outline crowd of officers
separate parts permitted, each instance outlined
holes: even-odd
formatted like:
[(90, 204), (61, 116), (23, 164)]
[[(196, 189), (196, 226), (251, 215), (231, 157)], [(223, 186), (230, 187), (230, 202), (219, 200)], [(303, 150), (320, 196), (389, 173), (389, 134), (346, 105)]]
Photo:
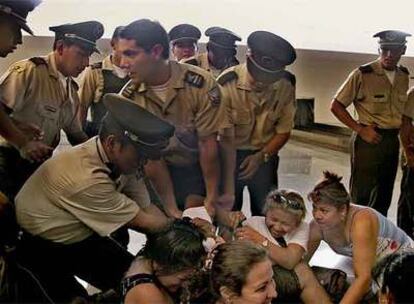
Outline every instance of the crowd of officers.
[[(212, 217), (220, 220), (222, 210), (240, 210), (243, 203), (243, 189), (247, 187), (250, 194), (252, 215), (261, 215), (266, 194), (278, 185), (278, 152), (288, 141), (293, 127), (296, 107), (294, 75), (285, 69), (297, 59), (294, 47), (282, 37), (266, 31), (254, 31), (247, 39), (248, 50), (243, 64), (236, 59), (237, 42), (243, 40), (236, 33), (221, 27), (209, 27), (204, 33), (209, 39), (206, 52), (198, 53), (199, 28), (188, 24), (176, 25), (168, 34), (159, 23), (144, 18), (115, 29), (111, 41), (112, 53), (99, 62), (89, 65), (89, 56), (98, 50), (95, 43), (104, 33), (103, 25), (96, 21), (60, 25), (48, 28), (56, 34), (53, 47), (48, 55), (29, 58), (12, 64), (0, 79), (0, 133), (2, 137), (0, 148), (0, 183), (3, 224), (14, 222), (9, 213), (15, 214), (20, 232), (17, 257), (23, 265), (35, 273), (54, 299), (65, 300), (65, 295), (76, 294), (79, 287), (72, 277), (76, 274), (104, 291), (118, 281), (132, 259), (125, 249), (127, 242), (126, 227), (143, 232), (159, 229), (172, 218), (180, 218), (185, 207), (204, 206)], [(331, 112), (352, 131), (351, 188), (353, 202), (373, 207), (385, 215), (390, 205), (398, 163), (401, 139), (404, 150), (404, 171), (398, 213), (398, 223), (412, 238), (414, 223), (414, 91), (409, 91), (409, 71), (398, 63), (406, 48), (407, 33), (389, 30), (374, 34), (379, 40), (379, 59), (355, 69), (337, 92), (331, 104)], [(32, 34), (25, 17), (40, 3), (35, 0), (8, 1), (0, 0), (0, 56), (4, 57), (22, 43), (21, 29)], [(59, 144), (62, 129), (73, 148), (51, 156)], [(354, 119), (347, 108), (353, 104), (359, 119)], [(13, 242), (12, 232), (1, 241)], [(74, 79), (83, 72), (79, 85)]]

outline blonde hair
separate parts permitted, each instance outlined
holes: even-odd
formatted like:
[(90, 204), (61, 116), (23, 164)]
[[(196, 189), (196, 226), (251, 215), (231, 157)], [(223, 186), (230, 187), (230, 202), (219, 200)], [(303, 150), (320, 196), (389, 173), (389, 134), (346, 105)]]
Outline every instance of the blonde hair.
[(266, 214), (270, 210), (277, 208), (281, 209), (290, 213), (298, 217), (301, 221), (305, 218), (306, 212), (306, 208), (304, 200), (300, 193), (294, 190), (288, 189), (279, 189), (277, 190), (273, 190), (269, 192), (266, 198), (263, 212)]

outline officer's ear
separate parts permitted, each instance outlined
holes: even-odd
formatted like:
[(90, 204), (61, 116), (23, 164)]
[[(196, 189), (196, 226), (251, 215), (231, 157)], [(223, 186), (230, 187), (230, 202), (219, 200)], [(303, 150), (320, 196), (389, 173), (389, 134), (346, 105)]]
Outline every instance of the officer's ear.
[(62, 40), (58, 40), (57, 42), (56, 40), (55, 49), (58, 53), (60, 55), (62, 55), (63, 51), (65, 44), (64, 46), (64, 41)]
[(401, 55), (404, 55), (406, 52), (407, 47), (405, 46), (404, 46), (401, 51)]
[(157, 60), (163, 57), (164, 48), (161, 44), (157, 44), (153, 46), (151, 50), (151, 55), (155, 57)]

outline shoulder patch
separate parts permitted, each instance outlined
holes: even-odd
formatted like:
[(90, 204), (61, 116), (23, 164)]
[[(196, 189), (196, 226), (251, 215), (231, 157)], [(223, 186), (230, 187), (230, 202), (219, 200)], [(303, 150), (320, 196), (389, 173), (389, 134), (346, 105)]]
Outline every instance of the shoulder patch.
[(189, 60), (184, 62), (184, 63), (196, 66), (200, 66), (199, 65), (198, 61), (194, 58)]
[(295, 75), (287, 71), (284, 71), (283, 76), (283, 78), (287, 79), (294, 87), (296, 84), (296, 79)]
[(97, 62), (91, 65), (89, 66), (93, 69), (101, 69), (102, 67), (102, 62)]
[(368, 73), (372, 73), (374, 71), (371, 65), (363, 65), (359, 67), (359, 69), (363, 74)]
[(47, 65), (47, 63), (45, 59), (41, 57), (33, 57), (29, 59), (32, 62), (37, 66), (42, 65)]
[(401, 71), (409, 75), (410, 74), (408, 69), (405, 67), (401, 65), (400, 64), (399, 68)]
[(218, 84), (223, 85), (231, 81), (239, 79), (238, 78), (238, 76), (236, 72), (235, 71), (231, 71), (219, 76), (218, 80), (217, 78), (217, 83), (220, 83)]
[(184, 81), (191, 85), (192, 86), (199, 88), (202, 88), (204, 84), (204, 77), (201, 75), (195, 72), (191, 71), (187, 71), (185, 75), (185, 77)]
[(130, 99), (134, 93), (137, 87), (132, 81), (133, 80), (129, 80), (121, 90), (120, 93), (122, 96)]

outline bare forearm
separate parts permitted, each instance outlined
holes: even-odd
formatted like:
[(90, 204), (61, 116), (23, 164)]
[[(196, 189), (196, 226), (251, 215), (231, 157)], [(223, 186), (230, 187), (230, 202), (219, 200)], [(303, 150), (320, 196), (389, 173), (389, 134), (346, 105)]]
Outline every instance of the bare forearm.
[(199, 143), (199, 153), (200, 163), (206, 187), (206, 201), (209, 203), (214, 203), (218, 196), (218, 184), (220, 172), (218, 152), (218, 146), (217, 142), (214, 137), (209, 137), (211, 138), (200, 140)]
[(234, 143), (234, 139), (231, 137), (222, 137), (222, 140), (219, 142), (220, 154), (222, 172), (221, 172), (223, 183), (223, 194), (227, 194), (234, 195), (235, 191), (235, 184), (234, 177), (236, 165), (236, 151)]
[(151, 205), (146, 208), (141, 210), (140, 210), (134, 219), (128, 223), (128, 227), (135, 230), (139, 232), (155, 232), (160, 230), (164, 228), (170, 221), (170, 219), (166, 217), (164, 213), (162, 213), (155, 205)]
[(354, 131), (358, 133), (361, 130), (362, 126), (355, 120), (353, 118), (342, 104), (336, 100), (333, 100), (331, 104), (331, 111), (338, 120)]
[(166, 163), (162, 160), (157, 161), (149, 161), (145, 167), (145, 172), (147, 176), (151, 181), (153, 185), (163, 204), (165, 204), (168, 213), (178, 210), (174, 193), (173, 184)]
[(357, 277), (355, 280), (348, 289), (340, 303), (343, 304), (351, 304), (360, 303), (363, 298), (367, 292), (368, 292), (370, 287), (371, 280), (372, 279), (368, 276), (364, 277)]
[(404, 116), (403, 115), (402, 122), (402, 123), (400, 131), (400, 136), (403, 147), (405, 151), (408, 151), (410, 144), (414, 144), (410, 142), (410, 136), (413, 131), (414, 133), (414, 127), (413, 127), (411, 118)]
[(275, 134), (273, 137), (262, 150), (263, 153), (267, 153), (271, 155), (273, 155), (277, 154), (282, 147), (286, 144), (290, 137), (290, 132), (288, 133)]
[(301, 256), (296, 254), (292, 252), (287, 248), (283, 248), (274, 244), (270, 243), (268, 252), (271, 259), (274, 263), (283, 267), (290, 270), (293, 270), (296, 265), (301, 261)]

